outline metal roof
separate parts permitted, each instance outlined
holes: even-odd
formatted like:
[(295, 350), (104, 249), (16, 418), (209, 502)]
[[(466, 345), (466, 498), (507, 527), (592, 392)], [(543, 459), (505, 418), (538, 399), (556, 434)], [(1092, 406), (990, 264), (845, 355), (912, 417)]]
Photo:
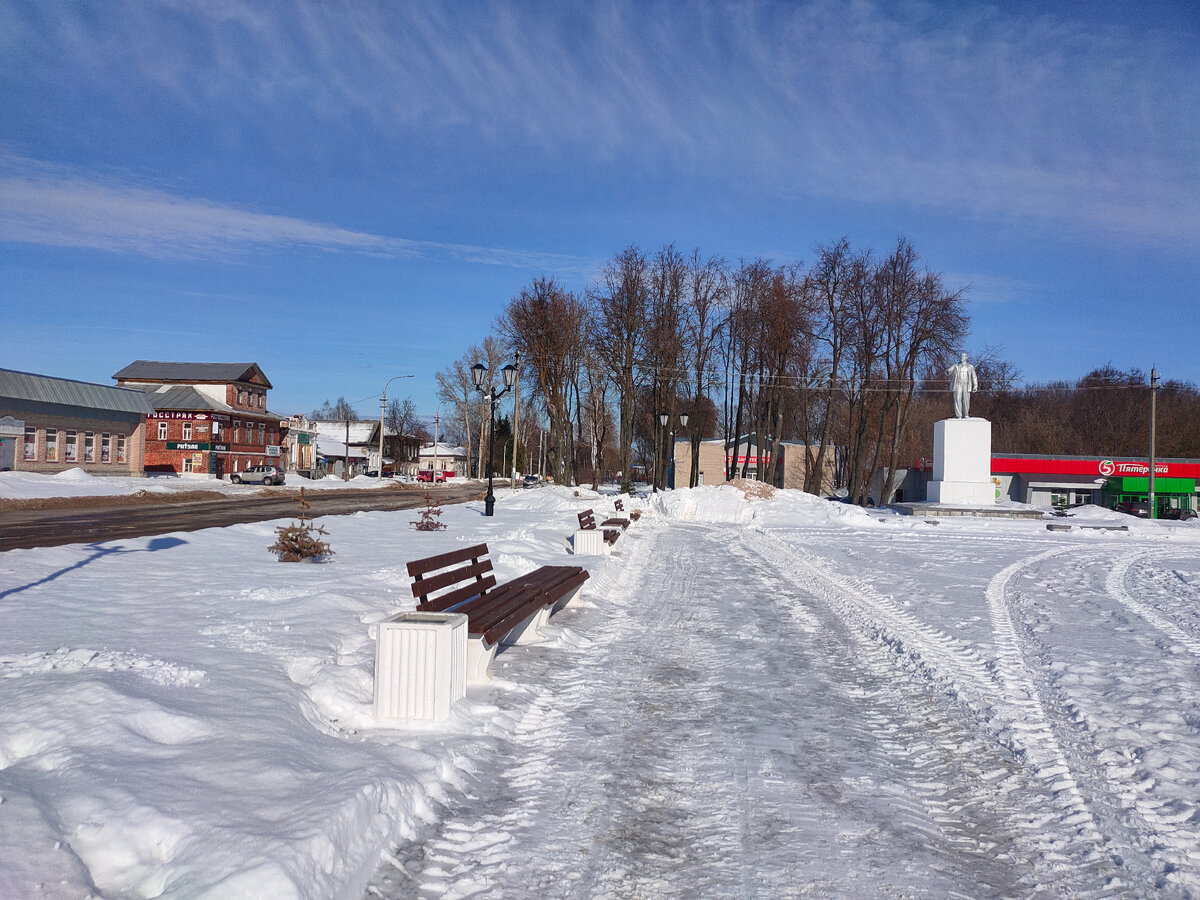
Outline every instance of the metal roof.
[(206, 410), (227, 413), (239, 413), (237, 410), (204, 394), (193, 387), (186, 385), (162, 385), (150, 384), (142, 387), (155, 410)]
[(256, 374), (267, 389), (273, 387), (257, 363), (217, 363), (173, 362), (137, 360), (114, 374), (113, 378), (119, 380), (158, 383), (230, 383), (235, 382), (252, 383)]
[(111, 386), (3, 369), (0, 369), (0, 398), (10, 398), (24, 401), (91, 409), (115, 411), (148, 415), (154, 413), (154, 408), (141, 390), (132, 388)]

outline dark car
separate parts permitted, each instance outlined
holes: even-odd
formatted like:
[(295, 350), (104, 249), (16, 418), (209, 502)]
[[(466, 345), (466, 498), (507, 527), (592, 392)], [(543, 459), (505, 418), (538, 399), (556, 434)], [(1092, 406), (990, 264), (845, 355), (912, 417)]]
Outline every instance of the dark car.
[(285, 479), (283, 471), (277, 467), (268, 465), (250, 466), (242, 472), (235, 472), (230, 475), (231, 482), (235, 484), (248, 483), (260, 483), (266, 485), (278, 485), (284, 483)]
[(1183, 508), (1161, 508), (1159, 514), (1158, 518), (1169, 520), (1175, 520), (1186, 521), (1197, 517), (1197, 513), (1191, 509)]
[(1119, 502), (1112, 508), (1116, 511), (1126, 514), (1133, 515), (1140, 518), (1149, 518), (1149, 503), (1142, 501), (1136, 502)]
[(540, 483), (540, 479), (538, 475), (525, 475), (523, 479), (523, 486), (527, 488), (536, 486)]

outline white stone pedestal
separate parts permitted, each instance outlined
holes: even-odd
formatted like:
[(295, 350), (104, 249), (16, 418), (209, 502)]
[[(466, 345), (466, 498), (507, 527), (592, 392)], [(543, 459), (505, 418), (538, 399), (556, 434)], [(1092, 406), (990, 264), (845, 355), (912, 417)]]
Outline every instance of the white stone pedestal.
[(995, 488), (991, 479), (991, 424), (986, 418), (947, 418), (934, 424), (934, 462), (933, 479), (928, 483), (927, 501), (950, 504), (995, 505)]

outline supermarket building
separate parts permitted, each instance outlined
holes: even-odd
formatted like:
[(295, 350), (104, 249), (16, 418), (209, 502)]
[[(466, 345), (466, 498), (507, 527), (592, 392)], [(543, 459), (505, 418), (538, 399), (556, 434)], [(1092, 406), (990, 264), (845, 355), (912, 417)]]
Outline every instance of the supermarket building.
[[(1090, 504), (1111, 507), (1119, 503), (1147, 502), (1149, 494), (1149, 460), (1145, 458), (1019, 454), (993, 454), (991, 461), (992, 479), (998, 498), (1039, 506), (1064, 506)], [(1160, 459), (1155, 462), (1155, 499), (1160, 509), (1198, 509), (1197, 485), (1200, 480), (1200, 459)], [(912, 496), (926, 496), (925, 488), (932, 475), (933, 459), (921, 459), (905, 480), (905, 495), (913, 490)]]

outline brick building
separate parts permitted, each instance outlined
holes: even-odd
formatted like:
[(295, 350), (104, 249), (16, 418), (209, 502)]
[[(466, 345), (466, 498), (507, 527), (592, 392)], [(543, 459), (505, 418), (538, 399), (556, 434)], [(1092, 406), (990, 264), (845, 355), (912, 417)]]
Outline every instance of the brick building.
[[(793, 441), (781, 441), (779, 447), (780, 459), (776, 468), (775, 487), (791, 489), (803, 489), (808, 469), (805, 444)], [(701, 440), (699, 447), (699, 484), (719, 484), (725, 481), (726, 468), (734, 455), (734, 444), (727, 444), (720, 439)], [(750, 434), (741, 438), (736, 447), (737, 477), (741, 477), (744, 467), (746, 479), (757, 480), (763, 477), (770, 462), (770, 441), (760, 441), (756, 435)], [(687, 487), (691, 469), (691, 443), (687, 438), (677, 438), (674, 448), (674, 464), (670, 473), (673, 486)], [(822, 495), (833, 490), (833, 460), (831, 454), (825, 465), (825, 474), (822, 480)]]
[(142, 475), (145, 422), (153, 410), (142, 391), (21, 372), (0, 369), (0, 468), (51, 474), (78, 467), (97, 475)]
[(268, 411), (266, 396), (272, 385), (256, 363), (183, 363), (138, 360), (113, 375), (120, 386), (143, 390), (153, 409), (147, 420), (145, 444), (145, 469), (147, 473), (173, 473), (186, 476), (220, 478), (262, 463), (282, 466), (280, 438), (281, 417)]

